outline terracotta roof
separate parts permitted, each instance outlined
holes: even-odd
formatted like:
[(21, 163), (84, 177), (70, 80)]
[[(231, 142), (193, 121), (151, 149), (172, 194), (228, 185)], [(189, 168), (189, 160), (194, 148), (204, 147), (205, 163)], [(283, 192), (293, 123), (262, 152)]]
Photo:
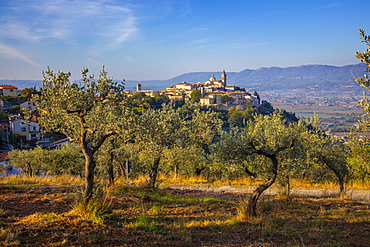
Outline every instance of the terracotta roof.
[(69, 138), (67, 137), (62, 139), (61, 139), (54, 142), (53, 143), (53, 144), (57, 144), (69, 141)]
[(11, 85), (0, 85), (0, 89), (17, 89), (19, 88)]
[(6, 158), (8, 154), (10, 151), (8, 151), (0, 153), (0, 161), (2, 161), (6, 160)]
[(71, 140), (67, 137), (62, 139), (61, 139), (54, 142), (49, 145), (49, 148), (54, 148), (58, 146), (58, 145), (64, 143), (64, 142), (68, 142)]

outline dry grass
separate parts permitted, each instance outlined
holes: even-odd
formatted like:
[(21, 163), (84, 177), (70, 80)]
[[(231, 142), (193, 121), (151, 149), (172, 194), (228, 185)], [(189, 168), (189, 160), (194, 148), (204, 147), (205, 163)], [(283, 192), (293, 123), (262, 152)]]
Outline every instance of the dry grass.
[(359, 189), (370, 190), (370, 181), (350, 181), (350, 184), (349, 182), (348, 187), (353, 188)]
[[(109, 191), (110, 211), (105, 208), (102, 220), (96, 221), (87, 218), (77, 217), (68, 213), (71, 209), (77, 192), (73, 190), (65, 191), (65, 187), (59, 188), (55, 181), (50, 182), (49, 187), (53, 183), (54, 187), (45, 192), (42, 181), (33, 183), (17, 184), (12, 187), (1, 181), (0, 186), (0, 246), (166, 246), (366, 246), (370, 237), (370, 202), (333, 198), (293, 198), (289, 200), (281, 200), (270, 197), (262, 197), (258, 205), (258, 218), (248, 218), (245, 213), (247, 195), (239, 193), (205, 192), (207, 191), (165, 189), (152, 191), (139, 186), (123, 185), (118, 184), (114, 190)], [(300, 181), (295, 181), (294, 186), (310, 186)]]
[(105, 219), (108, 214), (110, 206), (110, 202), (108, 202), (106, 198), (98, 199), (94, 198), (92, 199), (86, 203), (83, 199), (76, 201), (70, 206), (72, 206), (72, 210), (68, 213), (68, 216), (74, 216), (79, 218), (83, 220), (89, 221), (100, 224), (103, 224)]
[(21, 241), (17, 240), (18, 234), (17, 230), (14, 228), (7, 228), (1, 227), (0, 230), (0, 242), (1, 246), (19, 246), (20, 242)]
[(80, 186), (84, 183), (83, 179), (77, 176), (63, 175), (54, 176), (36, 177), (38, 176), (32, 177), (28, 177), (24, 175), (14, 175), (12, 176), (4, 177), (0, 177), (0, 184), (17, 185), (54, 185), (52, 184), (65, 185)]
[(16, 223), (14, 224), (18, 225), (16, 224), (38, 225), (42, 224), (42, 222), (46, 223), (63, 219), (63, 216), (55, 213), (44, 213), (38, 212), (36, 213), (22, 218)]

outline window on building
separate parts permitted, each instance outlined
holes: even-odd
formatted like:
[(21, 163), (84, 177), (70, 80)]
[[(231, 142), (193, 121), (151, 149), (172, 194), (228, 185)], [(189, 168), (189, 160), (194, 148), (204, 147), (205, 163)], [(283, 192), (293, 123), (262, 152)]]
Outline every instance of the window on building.
[(26, 127), (22, 127), (22, 132), (25, 132), (26, 131)]

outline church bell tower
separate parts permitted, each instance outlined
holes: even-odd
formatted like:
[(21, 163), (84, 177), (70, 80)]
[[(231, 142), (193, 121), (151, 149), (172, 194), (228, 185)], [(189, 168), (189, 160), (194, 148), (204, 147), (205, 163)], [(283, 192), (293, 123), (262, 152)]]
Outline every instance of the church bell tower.
[(224, 69), (222, 74), (221, 75), (222, 85), (224, 88), (227, 84), (226, 83), (226, 74)]

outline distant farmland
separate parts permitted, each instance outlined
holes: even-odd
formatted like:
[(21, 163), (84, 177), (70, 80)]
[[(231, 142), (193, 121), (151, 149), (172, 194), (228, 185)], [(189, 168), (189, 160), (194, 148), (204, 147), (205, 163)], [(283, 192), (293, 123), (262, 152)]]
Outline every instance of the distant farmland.
[(276, 102), (272, 101), (270, 102), (274, 107), (274, 108), (287, 110), (286, 111), (295, 113), (297, 117), (304, 118), (313, 117), (315, 111), (317, 112), (320, 118), (346, 118), (355, 116), (359, 116), (363, 114), (362, 108), (355, 106), (332, 106), (320, 105), (316, 104), (310, 105), (294, 104), (282, 102)]

